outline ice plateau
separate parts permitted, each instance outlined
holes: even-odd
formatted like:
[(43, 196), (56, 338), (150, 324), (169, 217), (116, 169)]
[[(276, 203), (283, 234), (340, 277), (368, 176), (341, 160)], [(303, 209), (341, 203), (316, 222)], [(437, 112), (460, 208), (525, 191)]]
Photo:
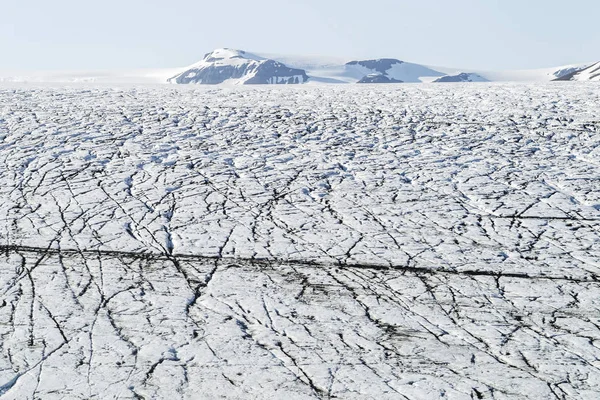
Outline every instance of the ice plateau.
[(203, 87), (188, 84), (153, 87), (17, 85), (0, 89), (0, 397), (4, 399), (439, 399), (597, 399), (600, 394), (600, 191), (600, 86), (574, 82), (559, 84), (398, 85)]

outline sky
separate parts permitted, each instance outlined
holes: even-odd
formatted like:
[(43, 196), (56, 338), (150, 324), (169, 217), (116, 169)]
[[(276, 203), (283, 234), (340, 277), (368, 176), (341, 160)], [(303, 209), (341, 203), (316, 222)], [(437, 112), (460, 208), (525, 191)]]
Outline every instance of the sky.
[(491, 70), (541, 68), (600, 60), (599, 0), (418, 0), (223, 0), (104, 0), (100, 1), (70, 0), (3, 0), (0, 12), (0, 69), (42, 70), (47, 69), (111, 69), (179, 67), (194, 63), (215, 48), (227, 47), (260, 53), (337, 56), (353, 59), (389, 57), (428, 65)]

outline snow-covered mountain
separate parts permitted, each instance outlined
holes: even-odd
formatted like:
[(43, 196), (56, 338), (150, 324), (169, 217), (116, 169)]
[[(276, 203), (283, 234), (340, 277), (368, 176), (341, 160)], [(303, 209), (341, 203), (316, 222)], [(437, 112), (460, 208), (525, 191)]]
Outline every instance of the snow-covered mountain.
[(169, 79), (170, 83), (187, 84), (219, 84), (223, 83), (236, 84), (300, 84), (305, 82), (309, 79), (305, 71), (301, 69), (290, 68), (278, 61), (257, 56), (241, 50), (225, 49), (218, 49), (210, 53), (206, 54), (203, 60), (189, 67), (184, 71)]
[(580, 65), (578, 66), (567, 66), (563, 68), (557, 70), (552, 73), (552, 77), (553, 75), (557, 81), (558, 80), (565, 77), (569, 75), (571, 75), (584, 69), (588, 67), (588, 65)]
[(338, 57), (301, 56), (266, 54), (259, 55), (281, 62), (290, 67), (304, 69), (310, 78), (308, 83), (314, 84), (323, 83), (366, 83), (390, 83), (384, 78), (408, 83), (431, 82), (443, 77), (448, 77), (443, 81), (461, 81), (461, 75), (468, 71), (472, 82), (480, 81), (497, 82), (549, 82), (572, 72), (587, 68), (590, 64), (577, 64), (548, 68), (520, 70), (502, 70), (498, 71), (478, 70), (427, 65), (405, 62), (392, 58), (384, 58), (373, 60), (351, 61)]
[(358, 81), (357, 83), (365, 83), (369, 84), (370, 83), (403, 83), (403, 81), (392, 78), (389, 77), (384, 74), (380, 73), (374, 73), (365, 76)]
[(556, 80), (565, 81), (600, 81), (600, 61), (594, 64), (585, 68), (576, 69), (565, 74), (557, 78)]
[[(535, 69), (517, 70), (503, 70), (499, 71), (479, 70), (471, 71), (491, 82), (525, 82), (523, 83), (548, 82), (553, 81), (570, 73), (586, 68), (590, 64), (573, 64), (569, 65), (555, 67)], [(450, 71), (442, 68), (441, 70), (451, 75), (454, 74)]]
[[(347, 75), (356, 78), (360, 82), (369, 76), (377, 75), (383, 78), (387, 78), (387, 82), (385, 79), (380, 79), (380, 82), (385, 83), (396, 82), (415, 83), (422, 82), (424, 77), (439, 77), (445, 74), (422, 65), (404, 62), (396, 59), (386, 58), (381, 59), (377, 59), (357, 61), (351, 61), (345, 64), (345, 70)], [(371, 83), (378, 83), (376, 82), (368, 82)]]
[(463, 82), (490, 82), (480, 75), (475, 73), (460, 73), (453, 75), (447, 75), (439, 78), (433, 81), (435, 83), (442, 83)]
[(155, 69), (88, 71), (12, 71), (0, 70), (0, 83), (7, 84), (17, 83), (54, 84), (64, 83), (73, 84), (163, 84), (167, 83), (190, 84), (313, 84), (397, 83), (464, 82), (548, 82), (556, 80), (594, 81), (600, 80), (600, 63), (576, 64), (550, 68), (522, 70), (506, 70), (494, 71), (432, 66), (401, 61), (395, 58), (366, 59), (353, 61), (349, 58), (328, 56), (280, 55), (264, 53), (252, 53), (241, 50), (227, 49), (217, 49), (208, 54), (199, 62), (186, 67)]
[(172, 83), (185, 84), (191, 83), (206, 84), (242, 84), (305, 83), (309, 81), (313, 83), (415, 83), (433, 80), (446, 74), (422, 65), (405, 62), (396, 59), (386, 58), (355, 61), (348, 62), (341, 59), (312, 59), (293, 57), (289, 58), (265, 54), (259, 55), (240, 50), (226, 49), (218, 49), (205, 56), (203, 60), (198, 63), (186, 68), (168, 81)]

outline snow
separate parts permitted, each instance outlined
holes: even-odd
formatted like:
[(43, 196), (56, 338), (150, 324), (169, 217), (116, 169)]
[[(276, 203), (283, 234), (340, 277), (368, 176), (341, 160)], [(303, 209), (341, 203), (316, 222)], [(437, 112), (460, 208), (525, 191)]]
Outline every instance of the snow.
[(302, 83), (309, 79), (304, 75), (302, 70), (286, 68), (286, 66), (241, 50), (227, 49), (218, 49), (210, 53), (206, 54), (203, 60), (186, 68), (168, 79), (169, 83), (186, 84), (221, 84), (225, 85), (266, 84)]
[(0, 89), (0, 396), (4, 399), (173, 398), (378, 398), (519, 399), (564, 398), (595, 399), (599, 397), (600, 321), (600, 164), (599, 85), (579, 82), (556, 84), (525, 84), (243, 87), (73, 85), (68, 87), (14, 85)]
[(554, 80), (564, 71), (574, 68), (583, 68), (586, 64), (580, 65), (569, 65), (558, 67), (525, 70), (491, 71), (473, 71), (476, 73), (491, 81), (500, 82), (546, 82)]
[(316, 55), (312, 56), (285, 55), (265, 53), (259, 53), (259, 56), (281, 62), (289, 67), (302, 69), (305, 70), (310, 77), (309, 84), (334, 83), (354, 83), (363, 76), (356, 78), (347, 75), (345, 65), (351, 59), (343, 57), (321, 56)]
[(433, 71), (429, 68), (424, 66), (412, 63), (404, 62), (405, 63), (393, 65), (391, 69), (387, 71), (388, 75), (393, 78), (405, 82), (412, 82), (416, 83), (421, 82), (425, 79), (429, 77), (438, 77), (444, 75), (440, 73), (435, 73), (438, 71)]
[(365, 67), (361, 65), (345, 65), (345, 71), (344, 75), (352, 79), (352, 81), (357, 81), (366, 76), (374, 74), (381, 74), (381, 73)]
[[(280, 62), (288, 67), (305, 70), (309, 78), (309, 85), (357, 83), (361, 78), (376, 72), (358, 65), (346, 66), (353, 59), (349, 57), (286, 55), (247, 52), (242, 50), (224, 48), (215, 50), (206, 55), (211, 61), (204, 59), (186, 67), (155, 69), (114, 70), (96, 71), (0, 71), (0, 82), (59, 83), (134, 84), (142, 84), (165, 83), (170, 79), (187, 71), (213, 67), (233, 67), (242, 68), (247, 65), (254, 66), (270, 59)], [(432, 66), (405, 62), (393, 66), (387, 73), (387, 77), (409, 83), (430, 83), (444, 74), (455, 75), (465, 71), (470, 71), (486, 80), (494, 82), (549, 82), (568, 72), (589, 67), (593, 63), (568, 65), (557, 67), (525, 70), (488, 71), (463, 68)], [(230, 79), (224, 85), (237, 85), (244, 84), (248, 78)], [(575, 80), (588, 80), (584, 74)], [(595, 80), (599, 80), (600, 76), (590, 75)]]
[(600, 61), (599, 63), (594, 64), (574, 75), (573, 80), (578, 81), (600, 81)]
[(235, 66), (240, 66), (248, 63), (249, 60), (257, 62), (264, 61), (265, 59), (256, 55), (241, 50), (229, 49), (217, 49), (207, 54), (204, 59), (183, 69), (194, 69), (209, 66), (222, 66), (226, 65)]
[[(447, 67), (427, 65), (406, 62), (395, 66), (388, 77), (408, 82), (416, 83), (420, 82), (429, 83), (443, 75), (456, 75), (466, 70), (478, 75), (489, 81), (496, 82), (547, 82), (556, 79), (558, 74), (572, 68), (578, 69), (588, 67), (591, 64), (574, 64), (557, 67), (520, 70), (504, 70), (494, 71), (465, 68)], [(305, 69), (311, 78), (310, 83), (354, 83), (363, 77), (374, 72), (364, 67), (354, 65), (349, 68), (344, 64), (353, 60), (351, 57), (305, 56), (266, 54), (261, 54), (261, 56), (279, 61), (290, 67)], [(431, 72), (438, 72), (442, 74), (435, 74)]]
[[(391, 68), (385, 71), (385, 75), (389, 78), (399, 80), (406, 83), (416, 83), (421, 82), (429, 77), (438, 77), (444, 75), (421, 65), (403, 62), (397, 64), (392, 65)], [(378, 72), (360, 65), (346, 65), (344, 75), (354, 80), (359, 80), (364, 77)]]
[(61, 83), (128, 84), (163, 84), (167, 83), (167, 79), (184, 70), (184, 68), (164, 68), (162, 69), (141, 69), (119, 70), (106, 70), (56, 71), (28, 71), (0, 70), (0, 83), (47, 83), (54, 84)]
[(437, 83), (444, 82), (489, 82), (488, 80), (477, 74), (473, 73), (465, 73), (464, 72), (454, 75), (448, 75), (438, 78), (432, 81)]
[[(355, 83), (366, 76), (378, 72), (360, 65), (346, 65), (352, 59), (347, 59), (340, 57), (302, 57), (270, 55), (264, 54), (262, 55), (283, 63), (290, 67), (304, 69), (311, 78), (309, 82), (328, 83)], [(429, 77), (438, 77), (444, 74), (438, 73), (430, 68), (422, 65), (412, 63), (402, 62), (403, 63), (393, 65), (386, 73), (387, 77), (409, 83), (414, 83), (427, 81)]]

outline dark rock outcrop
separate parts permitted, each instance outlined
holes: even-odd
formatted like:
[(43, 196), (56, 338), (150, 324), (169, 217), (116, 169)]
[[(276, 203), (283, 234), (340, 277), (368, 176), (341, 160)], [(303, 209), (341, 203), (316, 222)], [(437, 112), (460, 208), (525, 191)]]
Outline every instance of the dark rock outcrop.
[(374, 71), (384, 74), (394, 65), (399, 64), (403, 64), (403, 61), (395, 59), (384, 58), (382, 59), (378, 59), (358, 61), (353, 61), (346, 63), (346, 66), (359, 65)]
[(371, 74), (364, 77), (357, 82), (358, 83), (364, 84), (369, 83), (369, 84), (376, 83), (403, 83), (403, 81), (394, 79), (395, 78), (390, 78), (382, 74)]

